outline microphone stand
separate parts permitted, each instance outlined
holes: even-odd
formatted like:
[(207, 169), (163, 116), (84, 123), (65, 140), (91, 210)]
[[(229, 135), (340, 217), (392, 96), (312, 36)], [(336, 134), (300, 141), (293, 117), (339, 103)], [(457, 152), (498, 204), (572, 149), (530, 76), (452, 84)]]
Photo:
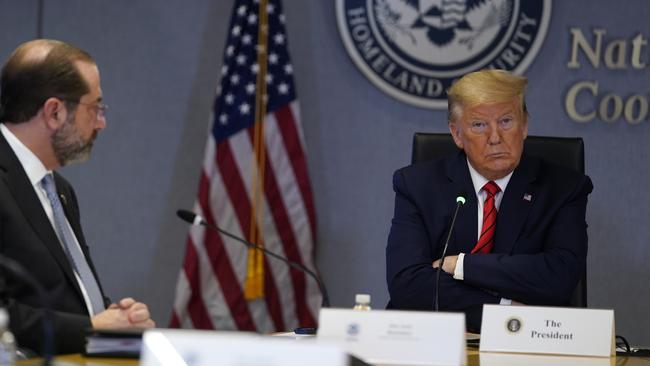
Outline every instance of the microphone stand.
[(444, 262), (450, 239), (460, 207), (466, 202), (465, 198), (461, 195), (456, 198), (456, 207), (454, 213), (449, 231), (444, 245), (439, 267), (436, 273), (436, 282), (434, 302), (434, 309), (437, 313), (439, 310), (439, 293), (440, 273), (443, 269)]
[(330, 306), (329, 297), (326, 289), (323, 283), (315, 273), (305, 266), (299, 263), (290, 260), (263, 247), (257, 244), (248, 241), (241, 238), (222, 229), (215, 225), (209, 223), (204, 219), (198, 215), (190, 211), (184, 210), (177, 210), (177, 216), (185, 221), (194, 225), (198, 224), (220, 233), (253, 249), (259, 250), (268, 255), (285, 263), (291, 267), (299, 270), (313, 278), (320, 290), (322, 295), (322, 302), (321, 306), (326, 308)]

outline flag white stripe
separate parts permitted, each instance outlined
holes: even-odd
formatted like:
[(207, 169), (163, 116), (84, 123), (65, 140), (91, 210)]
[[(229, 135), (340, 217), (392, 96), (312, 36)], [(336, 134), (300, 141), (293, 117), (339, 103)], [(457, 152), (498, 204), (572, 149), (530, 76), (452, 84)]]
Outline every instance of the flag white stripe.
[(304, 138), (304, 134), (303, 127), (301, 121), (301, 112), (300, 105), (296, 99), (289, 104), (289, 106), (293, 116), (300, 141), (303, 153), (306, 159), (306, 144)]
[(216, 169), (215, 152), (215, 147), (216, 149), (214, 138), (209, 134), (206, 144), (203, 163), (203, 171), (205, 175), (209, 178), (213, 175)]
[(185, 273), (185, 270), (181, 270), (177, 281), (176, 290), (176, 295), (173, 307), (178, 320), (181, 324), (181, 326), (189, 320), (189, 315), (187, 307), (191, 293), (189, 282)]

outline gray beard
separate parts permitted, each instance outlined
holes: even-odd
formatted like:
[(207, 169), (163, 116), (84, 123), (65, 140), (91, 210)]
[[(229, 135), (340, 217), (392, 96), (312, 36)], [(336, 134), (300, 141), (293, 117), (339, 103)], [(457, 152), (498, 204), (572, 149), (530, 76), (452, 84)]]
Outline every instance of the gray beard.
[(84, 141), (77, 133), (77, 130), (71, 119), (66, 120), (63, 126), (52, 135), (51, 140), (55, 156), (61, 167), (72, 163), (86, 161), (90, 156), (96, 134), (95, 132), (88, 141)]

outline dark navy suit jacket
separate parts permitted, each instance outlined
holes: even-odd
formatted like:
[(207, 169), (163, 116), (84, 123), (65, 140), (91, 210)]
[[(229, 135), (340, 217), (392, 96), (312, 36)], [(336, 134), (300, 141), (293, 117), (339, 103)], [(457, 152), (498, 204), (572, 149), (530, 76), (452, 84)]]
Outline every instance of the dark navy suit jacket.
[[(86, 330), (92, 326), (82, 293), (76, 280), (72, 268), (51, 224), (21, 164), (2, 134), (0, 132), (0, 253), (20, 263), (46, 289), (53, 312), (53, 324), (56, 353), (80, 353), (84, 348)], [(20, 346), (40, 353), (42, 346), (42, 304), (36, 293), (24, 280), (16, 278), (4, 271), (0, 271), (0, 291), (4, 282), (6, 286), (5, 292), (0, 294), (10, 314), (10, 326), (16, 337)], [(81, 228), (78, 204), (73, 189), (65, 179), (55, 172), (54, 179), (66, 215), (93, 272), (95, 272)]]
[(393, 178), (394, 189), (396, 193), (394, 214), (386, 251), (388, 289), (391, 297), (391, 307), (399, 309), (433, 310), (436, 271), (431, 263), (440, 258), (456, 204), (455, 198), (462, 193), (467, 199), (466, 204), (460, 208), (456, 224), (448, 247), (447, 256), (465, 252), (463, 281), (456, 280), (450, 275), (442, 272), (440, 277), (439, 306), (442, 311), (465, 311), (468, 329), (472, 331), (480, 331), (482, 304), (499, 302), (503, 297), (531, 305), (566, 305), (572, 292), (585, 269), (587, 250), (587, 226), (585, 220), (587, 197), (593, 187), (588, 176), (525, 155), (509, 181), (498, 211), (494, 246), (491, 254), (469, 254), (477, 241), (477, 200), (464, 152), (446, 158), (414, 164), (396, 171)]

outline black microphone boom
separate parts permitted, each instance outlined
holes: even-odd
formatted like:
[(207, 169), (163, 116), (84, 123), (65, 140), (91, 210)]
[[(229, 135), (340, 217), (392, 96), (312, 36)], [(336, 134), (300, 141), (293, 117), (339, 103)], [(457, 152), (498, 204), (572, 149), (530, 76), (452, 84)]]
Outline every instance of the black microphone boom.
[[(52, 312), (48, 295), (43, 286), (19, 263), (11, 258), (0, 254), (0, 268), (4, 268), (13, 275), (26, 283), (35, 290), (37, 296), (41, 306), (42, 314), (41, 320), (42, 326), (43, 338), (41, 355), (43, 366), (51, 366), (54, 352), (54, 338)], [(10, 296), (4, 292), (8, 290), (2, 288), (4, 284), (4, 278), (0, 277), (0, 296), (3, 303), (5, 302), (4, 296)]]
[(262, 251), (264, 253), (285, 263), (291, 267), (299, 270), (313, 278), (317, 284), (322, 294), (322, 307), (328, 307), (330, 306), (328, 294), (324, 284), (315, 273), (302, 264), (292, 261), (261, 246), (241, 238), (207, 222), (205, 219), (193, 212), (188, 210), (177, 210), (177, 216), (183, 220), (193, 225), (201, 225), (220, 233), (251, 248)]
[(466, 201), (463, 193), (456, 198), (456, 206), (450, 227), (443, 249), (438, 270), (436, 274), (436, 278), (434, 304), (434, 309), (436, 312), (439, 311), (439, 289), (440, 273), (443, 269), (444, 262), (446, 253), (455, 223), (459, 209)]

